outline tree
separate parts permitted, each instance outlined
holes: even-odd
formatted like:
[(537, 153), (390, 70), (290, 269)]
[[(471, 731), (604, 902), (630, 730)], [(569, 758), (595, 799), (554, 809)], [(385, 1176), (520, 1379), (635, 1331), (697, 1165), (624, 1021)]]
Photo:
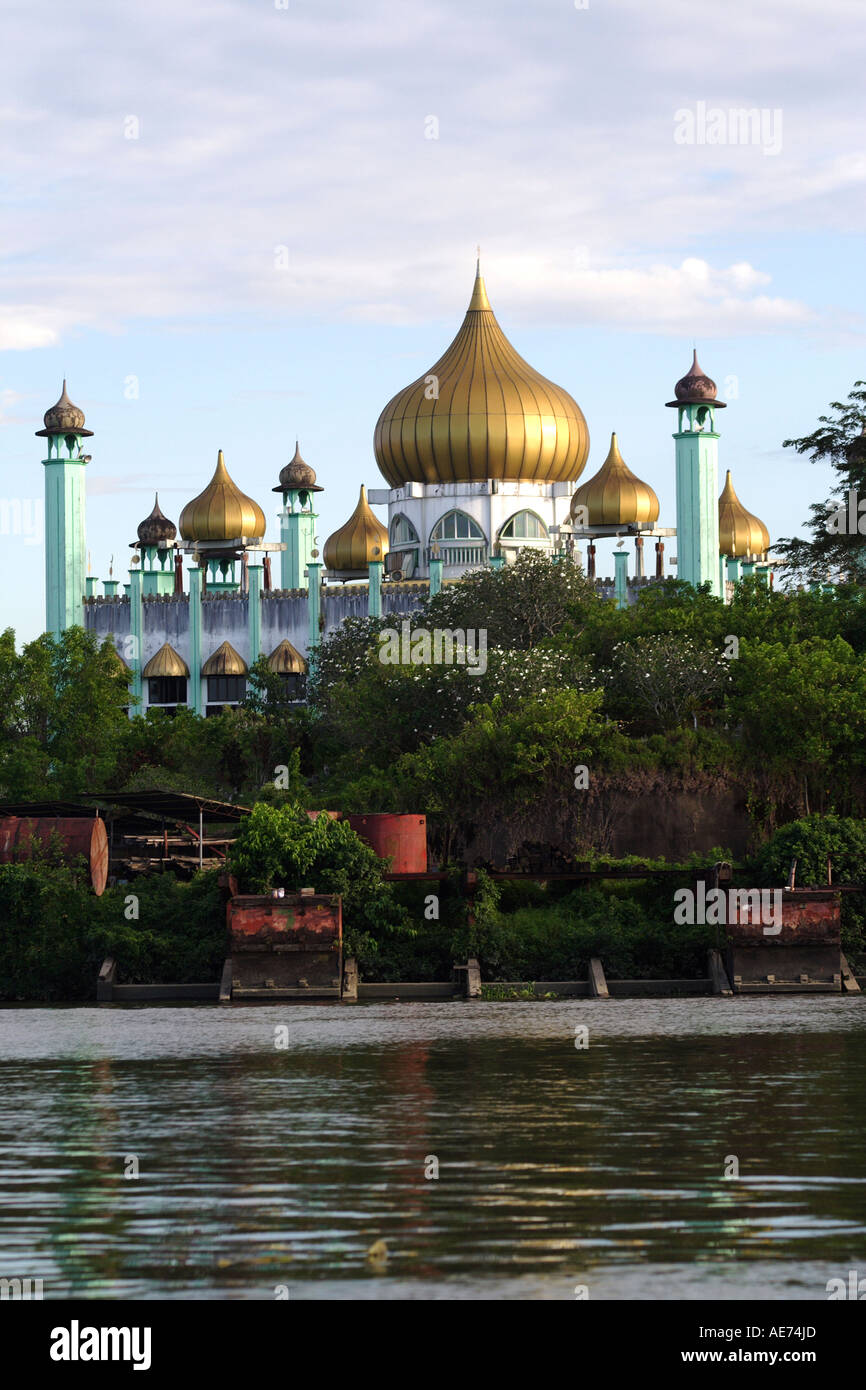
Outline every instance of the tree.
[(612, 712), (642, 725), (650, 730), (663, 731), (676, 727), (689, 717), (696, 719), (699, 711), (721, 703), (729, 678), (728, 663), (718, 650), (677, 633), (637, 637), (634, 641), (618, 644), (613, 650), (610, 669), (606, 673), (607, 704)]
[(130, 702), (127, 679), (108, 639), (100, 645), (95, 635), (73, 626), (58, 638), (46, 633), (16, 653), (13, 633), (7, 630), (0, 640), (0, 679), (5, 697), (0, 715), (0, 787), (8, 798), (32, 799), (79, 794), (104, 787), (112, 782), (117, 755), (128, 725), (126, 710)]
[[(812, 532), (811, 540), (784, 537), (775, 548), (787, 559), (790, 579), (826, 580), (832, 573), (849, 582), (862, 585), (866, 576), (866, 382), (857, 380), (846, 402), (831, 402), (831, 414), (819, 416), (819, 428), (803, 438), (783, 440), (783, 445), (810, 456), (813, 462), (830, 462), (837, 480), (828, 500), (812, 505), (810, 519), (803, 524)], [(856, 499), (852, 518), (853, 528), (849, 523), (849, 493), (853, 490)], [(857, 514), (857, 502), (864, 504), (862, 513)]]
[(424, 621), (429, 628), (486, 630), (488, 645), (515, 650), (526, 650), (555, 635), (566, 621), (584, 606), (597, 601), (594, 586), (576, 564), (564, 558), (555, 560), (541, 552), (526, 548), (519, 552), (515, 561), (496, 570), (486, 567), (463, 576), (458, 583), (446, 586), (427, 602)]
[(745, 750), (753, 767), (785, 777), (805, 812), (841, 808), (836, 803), (848, 796), (856, 775), (861, 777), (866, 759), (866, 660), (838, 635), (832, 639), (812, 638), (790, 645), (780, 643), (742, 644), (739, 659), (731, 663), (734, 690), (730, 703), (732, 716), (740, 721)]

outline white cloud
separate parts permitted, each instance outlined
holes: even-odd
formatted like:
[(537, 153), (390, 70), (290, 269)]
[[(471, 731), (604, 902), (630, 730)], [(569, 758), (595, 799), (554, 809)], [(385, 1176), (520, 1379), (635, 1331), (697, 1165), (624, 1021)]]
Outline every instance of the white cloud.
[[(866, 164), (851, 107), (866, 55), (859, 0), (828, 0), (819, 12), (809, 0), (737, 0), (702, 14), (696, 35), (693, 0), (631, 0), (578, 12), (562, 0), (492, 0), (470, 7), (446, 0), (408, 7), (399, 0), (292, 1), (288, 10), (234, 0), (155, 0), (146, 7), (117, 7), (108, 0), (82, 0), (73, 8), (57, 9), (47, 30), (39, 8), (20, 8), (4, 22), (9, 65), (4, 86), (5, 172), (16, 192), (4, 232), (5, 269), (0, 272), (0, 349), (50, 346), (78, 326), (117, 331), (138, 316), (181, 323), (197, 316), (250, 314), (279, 321), (306, 314), (388, 322), (430, 317), (467, 295), (474, 243), (481, 240), (493, 298), (516, 316), (595, 321), (657, 332), (821, 331), (824, 308), (770, 293), (770, 270), (747, 259), (762, 237), (860, 231)], [(771, 160), (755, 147), (677, 146), (673, 112), (699, 101), (716, 106), (780, 108), (785, 118), (782, 152)], [(45, 71), (79, 73), (80, 81), (45, 84)], [(429, 114), (439, 118), (439, 139), (424, 139)], [(289, 250), (288, 269), (275, 268), (274, 247)], [(139, 139), (125, 139), (130, 115), (140, 122)], [(588, 248), (584, 265), (573, 264), (577, 246)]]

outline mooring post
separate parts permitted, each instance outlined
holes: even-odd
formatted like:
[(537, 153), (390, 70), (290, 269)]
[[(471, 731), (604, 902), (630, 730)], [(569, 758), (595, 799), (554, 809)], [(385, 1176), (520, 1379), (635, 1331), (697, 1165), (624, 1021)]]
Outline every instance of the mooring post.
[(589, 970), (588, 974), (590, 990), (593, 997), (602, 998), (609, 998), (609, 991), (600, 958), (591, 958), (589, 964)]

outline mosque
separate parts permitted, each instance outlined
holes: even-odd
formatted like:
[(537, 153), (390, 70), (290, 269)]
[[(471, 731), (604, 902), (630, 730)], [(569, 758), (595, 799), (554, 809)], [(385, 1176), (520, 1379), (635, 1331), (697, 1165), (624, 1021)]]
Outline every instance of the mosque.
[[(452, 343), (426, 374), (400, 391), (381, 411), (374, 433), (374, 456), (387, 487), (361, 488), (353, 515), (325, 542), (321, 558), (316, 544), (317, 496), (323, 489), (297, 447), (272, 490), (280, 499), (280, 541), (266, 541), (266, 513), (232, 479), (221, 451), (209, 484), (182, 509), (177, 525), (163, 514), (157, 497), (152, 511), (137, 527), (127, 579), (97, 580), (86, 573), (85, 469), (89, 461), (84, 413), (63, 394), (44, 416), (45, 467), (46, 629), (56, 635), (75, 624), (112, 639), (141, 709), (185, 705), (203, 715), (243, 701), (250, 667), (263, 653), (294, 698), (302, 698), (305, 675), (321, 640), (350, 616), (406, 614), (416, 607), (420, 596), (482, 566), (501, 568), (528, 547), (582, 566), (601, 592), (623, 606), (635, 600), (640, 586), (665, 577), (665, 540), (676, 538), (676, 555), (667, 558), (679, 578), (726, 598), (741, 574), (769, 575), (769, 532), (738, 500), (729, 473), (718, 496), (718, 412), (726, 407), (696, 359), (674, 388), (676, 527), (660, 527), (658, 495), (626, 463), (614, 433), (606, 458), (594, 476), (582, 481), (589, 454), (588, 424), (576, 400), (521, 359), (494, 317), (479, 266), (465, 319)], [(596, 541), (618, 538), (613, 581), (596, 577)], [(654, 575), (645, 572), (644, 541), (654, 541)], [(388, 527), (374, 515), (370, 504), (388, 507)], [(271, 566), (279, 558), (279, 587)], [(629, 576), (629, 540), (635, 550)]]

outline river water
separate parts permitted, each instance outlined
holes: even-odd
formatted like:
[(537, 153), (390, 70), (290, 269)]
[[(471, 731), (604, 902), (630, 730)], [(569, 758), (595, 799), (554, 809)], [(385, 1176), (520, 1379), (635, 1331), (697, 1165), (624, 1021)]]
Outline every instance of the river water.
[(826, 1281), (866, 1267), (866, 998), (844, 997), (284, 1006), (198, 1006), (0, 1007), (0, 1277), (43, 1278), (45, 1297), (312, 1298), (473, 1298), (826, 1299)]

